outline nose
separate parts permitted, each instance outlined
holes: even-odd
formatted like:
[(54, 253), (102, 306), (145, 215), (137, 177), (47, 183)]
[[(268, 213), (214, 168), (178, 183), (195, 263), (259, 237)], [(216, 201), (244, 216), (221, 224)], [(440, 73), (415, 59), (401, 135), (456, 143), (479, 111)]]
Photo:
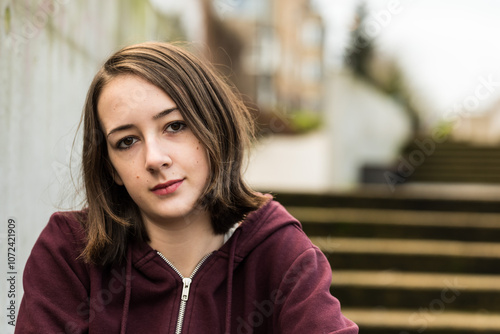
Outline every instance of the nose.
[(167, 148), (165, 144), (158, 140), (150, 140), (146, 142), (145, 157), (145, 167), (149, 172), (153, 173), (163, 168), (169, 167), (173, 163), (168, 153)]

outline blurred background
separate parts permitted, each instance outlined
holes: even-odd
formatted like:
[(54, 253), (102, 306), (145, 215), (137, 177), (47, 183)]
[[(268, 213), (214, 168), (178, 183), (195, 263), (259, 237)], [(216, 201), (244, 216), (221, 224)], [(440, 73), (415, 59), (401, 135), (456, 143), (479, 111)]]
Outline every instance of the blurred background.
[[(340, 299), (345, 314), (359, 324), (362, 333), (500, 333), (499, 279), (500, 237), (500, 44), (496, 42), (500, 28), (500, 2), (492, 0), (373, 0), (365, 1), (343, 0), (104, 0), (0, 0), (0, 216), (0, 265), (3, 273), (15, 272), (17, 308), (22, 294), (22, 269), (34, 243), (53, 211), (79, 207), (79, 168), (81, 137), (75, 135), (87, 89), (100, 64), (119, 47), (148, 40), (187, 41), (192, 51), (214, 63), (218, 70), (237, 87), (258, 121), (259, 131), (245, 175), (251, 185), (261, 191), (271, 191), (302, 223), (307, 234), (325, 252), (333, 268), (332, 293)], [(8, 222), (15, 222), (16, 259), (14, 268), (8, 268)], [(9, 305), (8, 284), (0, 284), (0, 305)], [(13, 333), (6, 312), (0, 324), (1, 333)]]

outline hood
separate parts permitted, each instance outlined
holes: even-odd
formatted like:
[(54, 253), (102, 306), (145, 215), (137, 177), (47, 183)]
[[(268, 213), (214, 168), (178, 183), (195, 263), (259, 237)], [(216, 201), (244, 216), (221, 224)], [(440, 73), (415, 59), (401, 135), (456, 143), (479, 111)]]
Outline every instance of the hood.
[[(265, 195), (268, 197), (268, 201), (260, 208), (248, 214), (246, 218), (242, 223), (235, 233), (238, 232), (237, 245), (235, 251), (235, 257), (238, 259), (242, 259), (271, 235), (283, 228), (290, 225), (294, 225), (298, 228), (302, 228), (298, 220), (288, 213), (282, 205), (272, 199), (271, 195)], [(225, 247), (233, 244), (232, 237), (228, 242), (220, 251), (227, 251)]]

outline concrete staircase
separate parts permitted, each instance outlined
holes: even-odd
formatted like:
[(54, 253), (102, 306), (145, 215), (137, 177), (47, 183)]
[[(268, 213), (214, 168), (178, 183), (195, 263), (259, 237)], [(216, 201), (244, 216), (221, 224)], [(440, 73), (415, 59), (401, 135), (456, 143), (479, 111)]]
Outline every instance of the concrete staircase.
[(323, 195), (279, 194), (275, 198), (285, 205), (290, 212), (302, 222), (304, 229), (314, 243), (320, 247), (328, 258), (333, 268), (332, 293), (340, 299), (345, 314), (359, 325), (361, 333), (374, 334), (398, 334), (421, 333), (431, 334), (500, 333), (500, 234), (500, 190), (481, 193), (486, 196), (467, 196), (456, 187), (431, 196), (425, 192), (406, 192), (384, 193), (380, 191), (361, 191), (350, 194)]
[(465, 143), (447, 142), (439, 144), (431, 142), (430, 139), (415, 139), (405, 150), (402, 156), (404, 160), (401, 164), (408, 164), (415, 168), (414, 173), (407, 178), (407, 182), (443, 182), (476, 183), (500, 183), (500, 147), (492, 146), (482, 146)]

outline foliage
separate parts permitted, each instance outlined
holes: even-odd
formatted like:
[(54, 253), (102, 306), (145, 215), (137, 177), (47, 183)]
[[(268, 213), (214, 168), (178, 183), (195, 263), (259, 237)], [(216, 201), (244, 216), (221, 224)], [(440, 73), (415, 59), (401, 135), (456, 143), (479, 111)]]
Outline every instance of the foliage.
[(320, 127), (322, 123), (322, 119), (318, 113), (307, 110), (298, 110), (292, 112), (290, 117), (291, 127), (296, 133), (304, 133), (316, 130)]
[(270, 110), (260, 110), (250, 109), (254, 115), (258, 130), (258, 137), (277, 134), (302, 134), (316, 130), (320, 128), (323, 121), (320, 113), (307, 110), (296, 110), (288, 112), (282, 109), (277, 108)]
[(351, 32), (351, 42), (346, 51), (344, 59), (347, 66), (351, 68), (357, 76), (368, 78), (369, 76), (368, 64), (373, 52), (373, 40), (366, 35), (363, 30), (367, 15), (366, 4), (363, 2), (357, 7), (355, 24)]

